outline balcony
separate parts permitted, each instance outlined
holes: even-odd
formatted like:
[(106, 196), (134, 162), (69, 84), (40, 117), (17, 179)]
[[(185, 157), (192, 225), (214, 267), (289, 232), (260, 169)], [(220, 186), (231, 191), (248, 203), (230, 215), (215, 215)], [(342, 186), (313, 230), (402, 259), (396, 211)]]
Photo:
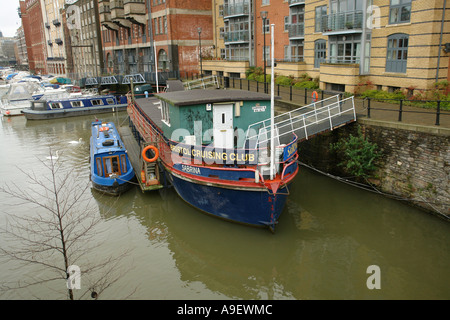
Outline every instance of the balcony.
[(145, 17), (146, 13), (146, 9), (145, 0), (124, 0), (124, 17), (128, 20), (135, 24), (144, 25), (146, 24), (146, 19)]
[(343, 12), (331, 14), (322, 17), (322, 27), (324, 34), (329, 35), (344, 33), (355, 33), (362, 32), (363, 22), (363, 11), (353, 11), (351, 12)]
[(60, 45), (64, 44), (63, 43), (62, 39), (58, 38), (56, 38), (55, 41), (56, 44)]
[(131, 28), (132, 24), (130, 21), (125, 18), (124, 11), (124, 1), (122, 0), (111, 0), (110, 2), (111, 18), (112, 22), (116, 24), (121, 27), (127, 28)]
[(47, 21), (45, 24), (45, 27), (48, 29), (50, 29), (50, 25)]
[(289, 0), (289, 6), (303, 5), (305, 4), (305, 0)]
[(48, 40), (47, 42), (49, 46), (53, 46), (52, 40)]
[(232, 32), (228, 32), (224, 33), (224, 42), (229, 44), (230, 43), (238, 43), (249, 42), (249, 32), (247, 31), (236, 31)]
[(230, 18), (231, 17), (244, 16), (248, 16), (250, 13), (250, 8), (248, 3), (239, 3), (241, 4), (228, 5), (224, 5), (224, 19)]
[(112, 21), (111, 16), (110, 1), (108, 0), (101, 0), (103, 1), (99, 1), (99, 8), (100, 24), (106, 28), (113, 31), (117, 31), (119, 30), (119, 26)]
[(51, 22), (57, 27), (61, 25), (61, 23), (58, 19), (55, 19)]
[(289, 38), (291, 40), (304, 39), (304, 23), (300, 23), (298, 24), (291, 24), (288, 26)]

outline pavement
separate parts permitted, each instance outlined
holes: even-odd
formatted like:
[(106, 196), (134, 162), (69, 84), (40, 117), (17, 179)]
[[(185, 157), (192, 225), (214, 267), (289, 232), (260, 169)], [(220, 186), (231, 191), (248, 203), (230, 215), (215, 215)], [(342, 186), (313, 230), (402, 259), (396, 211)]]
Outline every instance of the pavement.
[[(358, 121), (369, 122), (392, 127), (396, 127), (410, 130), (419, 131), (418, 130), (437, 134), (441, 134), (450, 136), (450, 110), (442, 110), (437, 120), (437, 110), (410, 106), (402, 106), (402, 112), (400, 113), (400, 103), (392, 103), (370, 100), (370, 117), (368, 113), (368, 100), (355, 98), (355, 104)], [(292, 110), (298, 107), (304, 106), (311, 103), (312, 90), (299, 89), (295, 88), (291, 89), (289, 87), (275, 86), (275, 95), (281, 98), (281, 103), (284, 105), (283, 110), (290, 109)], [(231, 89), (238, 89), (262, 92), (264, 91), (264, 87), (262, 83), (257, 84), (257, 82), (237, 79), (233, 82), (230, 81)], [(339, 93), (325, 92), (319, 91), (319, 100)], [(267, 89), (270, 93), (270, 84)]]

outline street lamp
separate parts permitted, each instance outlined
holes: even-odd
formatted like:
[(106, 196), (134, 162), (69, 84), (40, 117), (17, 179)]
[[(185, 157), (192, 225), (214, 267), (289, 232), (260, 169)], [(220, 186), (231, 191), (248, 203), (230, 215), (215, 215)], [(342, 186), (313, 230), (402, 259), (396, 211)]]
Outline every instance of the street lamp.
[(198, 27), (199, 41), (199, 52), (200, 68), (200, 77), (203, 78), (202, 63), (202, 53), (201, 40), (201, 36), (202, 28), (200, 27)]
[(261, 13), (260, 14), (263, 21), (263, 31), (264, 45), (263, 50), (264, 68), (264, 92), (267, 93), (266, 78), (266, 41), (265, 36), (266, 32), (265, 31), (266, 21), (268, 14), (268, 12), (266, 11), (261, 11)]

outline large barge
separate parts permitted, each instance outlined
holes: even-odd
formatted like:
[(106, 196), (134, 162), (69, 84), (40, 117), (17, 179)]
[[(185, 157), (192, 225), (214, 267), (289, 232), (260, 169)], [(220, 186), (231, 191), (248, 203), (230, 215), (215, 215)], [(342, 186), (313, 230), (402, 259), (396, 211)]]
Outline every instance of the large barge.
[[(293, 133), (281, 135), (262, 126), (255, 129), (253, 123), (260, 121), (265, 122), (272, 114), (271, 96), (266, 94), (237, 90), (207, 89), (203, 90), (179, 91), (162, 93), (150, 98), (129, 101), (128, 111), (132, 130), (140, 142), (144, 166), (151, 165), (156, 170), (159, 183), (170, 183), (183, 200), (202, 211), (223, 219), (248, 225), (274, 229), (282, 212), (289, 194), (289, 186), (299, 171), (297, 148), (298, 137)], [(147, 180), (147, 170), (143, 166), (141, 180)]]

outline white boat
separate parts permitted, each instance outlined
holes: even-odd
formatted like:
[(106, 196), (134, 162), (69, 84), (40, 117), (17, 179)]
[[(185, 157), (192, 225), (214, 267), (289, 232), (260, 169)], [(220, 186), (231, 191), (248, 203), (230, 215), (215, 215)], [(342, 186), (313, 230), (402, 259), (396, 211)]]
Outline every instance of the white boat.
[(36, 84), (29, 82), (23, 82), (21, 83), (10, 83), (8, 90), (2, 97), (1, 110), (1, 114), (4, 116), (9, 116), (22, 115), (22, 110), (31, 106), (32, 95), (36, 88)]

